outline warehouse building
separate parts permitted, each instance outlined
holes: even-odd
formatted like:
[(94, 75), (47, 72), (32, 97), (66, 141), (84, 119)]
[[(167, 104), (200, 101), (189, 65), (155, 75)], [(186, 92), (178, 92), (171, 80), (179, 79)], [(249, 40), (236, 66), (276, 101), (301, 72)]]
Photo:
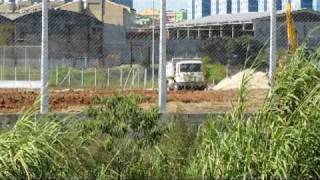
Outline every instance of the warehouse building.
[[(258, 40), (262, 42), (268, 41), (270, 29), (270, 18), (269, 13), (265, 12), (261, 13), (257, 12), (252, 12), (250, 13), (215, 15), (194, 20), (178, 23), (168, 27), (169, 39), (205, 40), (217, 36), (224, 37), (222, 36), (236, 37), (244, 35), (249, 35), (253, 36)], [(299, 43), (302, 43), (307, 37), (309, 32), (318, 27), (320, 22), (320, 13), (312, 10), (305, 9), (292, 12), (296, 26)], [(277, 31), (278, 47), (282, 48), (287, 47), (287, 41), (286, 18), (284, 13), (278, 12), (277, 17)], [(309, 42), (315, 45), (320, 42), (319, 33), (316, 33)]]
[[(95, 18), (84, 14), (61, 10), (49, 9), (49, 55), (50, 59), (76, 59), (80, 57), (88, 57), (94, 59), (99, 59), (103, 54), (103, 45), (102, 41), (103, 33), (102, 35), (103, 24)], [(39, 58), (40, 50), (39, 48), (30, 48), (33, 47), (39, 47), (41, 43), (41, 11), (36, 12), (21, 14), (2, 14), (0, 17), (3, 19), (10, 19), (12, 30), (11, 36), (7, 36), (6, 43), (2, 43), (2, 46), (11, 47), (12, 51), (6, 53), (6, 58), (10, 59), (18, 57), (23, 57), (24, 50), (16, 50), (23, 46), (29, 46), (28, 53), (29, 58)], [(3, 38), (3, 31), (1, 35)]]

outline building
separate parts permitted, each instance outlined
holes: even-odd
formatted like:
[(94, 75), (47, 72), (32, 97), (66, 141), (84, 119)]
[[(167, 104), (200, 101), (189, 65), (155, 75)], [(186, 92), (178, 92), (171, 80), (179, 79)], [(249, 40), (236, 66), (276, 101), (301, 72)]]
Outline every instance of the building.
[[(267, 12), (248, 12), (250, 13), (215, 15), (194, 20), (190, 20), (175, 24), (168, 27), (168, 47), (173, 52), (180, 52), (177, 56), (185, 54), (186, 52), (190, 54), (196, 54), (201, 45), (201, 42), (208, 40), (214, 37), (227, 37), (236, 38), (245, 35), (252, 36), (263, 44), (268, 43), (270, 36), (270, 14)], [(293, 12), (293, 16), (295, 20), (297, 36), (297, 39), (300, 44), (308, 38), (308, 44), (310, 48), (318, 47), (320, 44), (320, 31), (313, 31), (320, 25), (320, 13), (316, 11), (308, 9), (303, 9), (294, 11)], [(285, 25), (286, 19), (286, 15), (284, 12), (278, 11), (277, 16), (277, 46), (278, 50), (288, 49), (287, 30)], [(313, 32), (312, 36), (309, 36), (309, 32)]]
[[(244, 13), (253, 12), (268, 12), (270, 8), (269, 7), (270, 0), (211, 0), (211, 15), (228, 14)], [(293, 10), (308, 9), (320, 10), (320, 0), (289, 0), (291, 2), (292, 8)], [(276, 9), (279, 11), (284, 11), (288, 0), (280, 0), (276, 0)]]
[[(69, 3), (59, 7), (59, 9), (64, 9), (70, 11), (75, 11), (79, 10), (79, 7), (82, 7), (82, 12), (99, 20), (104, 24), (103, 29), (103, 38), (100, 39), (103, 41), (103, 60), (104, 64), (111, 62), (115, 62), (120, 63), (129, 61), (128, 59), (128, 55), (130, 51), (130, 42), (127, 42), (126, 35), (127, 29), (135, 25), (135, 20), (136, 14), (135, 10), (127, 6), (113, 2), (109, 1), (101, 0), (87, 0), (80, 3), (78, 2)], [(83, 3), (83, 6), (81, 4)]]
[(181, 22), (185, 20), (187, 20), (187, 14), (188, 16), (187, 11), (188, 10), (182, 9), (176, 12), (176, 22)]
[(176, 12), (174, 11), (166, 11), (166, 23), (169, 24), (176, 23)]
[[(50, 9), (48, 12), (48, 25), (49, 51), (50, 63), (51, 65), (60, 63), (64, 60), (69, 60), (70, 66), (81, 67), (81, 62), (78, 62), (79, 58), (87, 57), (91, 59), (99, 60), (103, 54), (103, 33), (102, 35), (103, 24), (95, 18), (81, 13), (77, 13), (69, 11)], [(28, 47), (27, 55), (29, 59), (34, 59), (37, 65), (40, 57), (41, 33), (42, 26), (41, 17), (41, 11), (29, 13), (19, 13), (1, 14), (0, 17), (1, 29), (5, 29), (5, 31), (0, 31), (0, 37), (6, 37), (6, 40), (0, 40), (1, 45), (12, 47), (6, 53), (7, 63), (23, 63), (26, 61), (20, 58), (25, 57), (25, 50), (19, 50), (19, 47)], [(15, 33), (7, 34), (7, 31), (12, 31)], [(8, 24), (8, 18), (12, 22)]]
[(211, 0), (189, 0), (188, 5), (188, 19), (190, 20), (199, 18), (209, 16), (211, 15)]
[(194, 7), (195, 19), (198, 18), (209, 16), (211, 15), (211, 0), (195, 0), (194, 5), (195, 5)]
[(145, 27), (152, 26), (152, 18), (151, 18), (147, 16), (136, 15), (136, 17), (134, 23), (136, 27)]
[(313, 3), (313, 9), (319, 11), (320, 11), (320, 0), (314, 0)]
[(152, 9), (153, 8), (149, 9), (145, 9), (138, 14), (141, 16), (143, 16), (153, 18), (156, 20), (159, 20), (160, 18), (160, 10), (156, 9)]
[[(168, 24), (177, 23), (175, 22), (180, 22), (187, 19), (187, 11), (185, 10), (176, 11), (172, 11), (168, 10), (167, 12), (166, 10), (166, 20)], [(155, 23), (157, 26), (160, 22), (160, 10), (156, 9), (145, 9), (138, 14), (139, 16), (151, 18), (151, 21), (154, 17), (155, 21)], [(141, 19), (141, 17), (137, 17), (140, 19)]]
[(188, 15), (187, 16), (188, 20), (191, 20), (195, 19), (195, 0), (189, 0), (188, 3), (188, 7), (187, 11)]
[(116, 3), (121, 4), (127, 6), (131, 8), (133, 8), (133, 0), (110, 0)]
[(0, 46), (8, 45), (12, 45), (14, 41), (14, 37), (15, 27), (11, 19), (8, 18), (4, 16), (0, 16)]
[[(135, 10), (127, 6), (106, 0), (79, 0), (66, 3), (58, 1), (50, 1), (49, 8), (49, 31), (50, 57), (58, 60), (65, 59), (72, 59), (77, 57), (82, 58), (87, 57), (89, 62), (97, 62), (105, 64), (109, 62), (119, 62), (118, 64), (129, 60), (130, 44), (126, 38), (126, 32), (128, 28), (134, 26)], [(0, 43), (13, 46), (18, 45), (23, 46), (38, 45), (41, 38), (41, 27), (36, 24), (41, 16), (41, 3), (35, 3), (30, 6), (19, 9), (9, 10), (5, 12), (1, 10), (0, 14), (12, 20), (14, 25), (13, 28), (6, 25), (0, 28), (2, 41), (0, 37)], [(97, 22), (97, 28), (93, 25)], [(8, 32), (5, 35), (2, 31)], [(58, 16), (53, 19), (52, 16)], [(24, 22), (29, 23), (24, 25)], [(54, 36), (56, 38), (50, 38)]]

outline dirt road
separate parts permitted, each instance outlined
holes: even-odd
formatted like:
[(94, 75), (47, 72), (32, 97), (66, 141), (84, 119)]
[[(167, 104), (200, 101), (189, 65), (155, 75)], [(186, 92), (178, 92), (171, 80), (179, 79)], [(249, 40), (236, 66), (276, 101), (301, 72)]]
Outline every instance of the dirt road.
[[(237, 96), (237, 91), (231, 90), (227, 91), (190, 91), (168, 92), (168, 112), (204, 113), (213, 112), (224, 112), (232, 110), (232, 107), (236, 104)], [(121, 93), (126, 95), (135, 94), (145, 97), (141, 105), (146, 108), (155, 104), (158, 98), (157, 92), (153, 91), (131, 90), (133, 91), (100, 90), (52, 90), (50, 93), (50, 107), (52, 112), (78, 112), (83, 110), (84, 108), (93, 103), (96, 97), (109, 97)], [(15, 113), (20, 112), (32, 106), (38, 97), (39, 93), (35, 91), (28, 91), (9, 89), (4, 90), (0, 90), (0, 113)], [(268, 90), (251, 90), (247, 98), (248, 102), (248, 111), (254, 111), (261, 106), (265, 99)]]

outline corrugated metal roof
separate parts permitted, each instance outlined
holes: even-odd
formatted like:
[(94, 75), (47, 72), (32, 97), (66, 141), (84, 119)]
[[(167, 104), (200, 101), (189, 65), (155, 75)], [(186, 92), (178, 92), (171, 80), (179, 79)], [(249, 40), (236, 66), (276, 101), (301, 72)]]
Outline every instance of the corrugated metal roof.
[[(214, 15), (201, 18), (193, 20), (189, 20), (174, 24), (172, 24), (168, 27), (178, 27), (199, 26), (214, 25), (233, 24), (237, 24), (252, 23), (254, 20), (262, 18), (269, 18), (269, 12), (251, 12), (247, 13), (231, 14), (218, 15)], [(293, 12), (293, 14), (304, 13), (311, 13), (320, 16), (319, 12), (311, 10), (305, 9), (301, 10), (298, 10)], [(277, 12), (278, 16), (284, 16), (284, 12)]]
[(14, 20), (27, 14), (29, 13), (7, 13), (5, 14), (0, 14), (3, 16), (11, 20)]
[(193, 20), (189, 20), (179, 23), (174, 24), (173, 26), (182, 26), (197, 25), (216, 24), (229, 24), (230, 22), (234, 23), (235, 22), (239, 22), (243, 23), (250, 22), (255, 19), (264, 17), (268, 16), (268, 13), (264, 12), (260, 13), (254, 12), (249, 13), (233, 14), (215, 15), (209, 16)]

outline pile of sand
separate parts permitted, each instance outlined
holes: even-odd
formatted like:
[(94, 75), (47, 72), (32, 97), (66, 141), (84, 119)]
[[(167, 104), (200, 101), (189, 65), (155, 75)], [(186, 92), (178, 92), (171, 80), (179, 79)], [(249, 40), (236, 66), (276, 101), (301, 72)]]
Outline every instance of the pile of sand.
[(226, 90), (239, 89), (241, 85), (243, 77), (247, 77), (251, 75), (250, 82), (249, 80), (248, 87), (250, 89), (268, 89), (269, 87), (269, 83), (267, 74), (263, 72), (253, 72), (252, 70), (248, 69), (238, 73), (231, 77), (226, 78), (211, 89), (216, 90)]

